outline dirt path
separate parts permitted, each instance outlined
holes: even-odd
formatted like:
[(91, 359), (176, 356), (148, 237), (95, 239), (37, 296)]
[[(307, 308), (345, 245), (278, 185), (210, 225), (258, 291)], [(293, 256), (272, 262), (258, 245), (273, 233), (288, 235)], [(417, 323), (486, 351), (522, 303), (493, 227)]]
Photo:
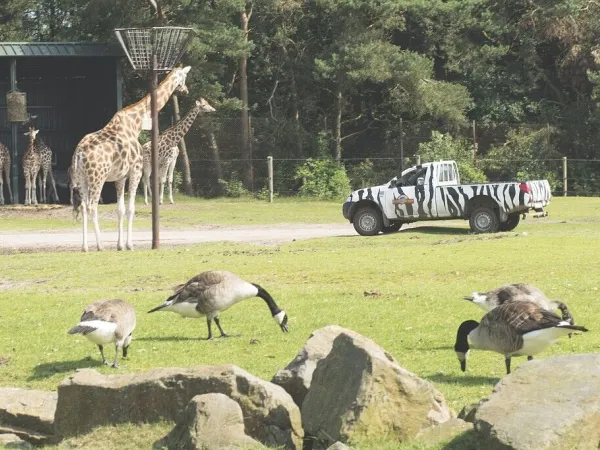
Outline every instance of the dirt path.
[[(272, 244), (310, 238), (357, 235), (350, 223), (336, 223), (334, 224), (286, 224), (255, 226), (226, 226), (176, 230), (161, 230), (160, 237), (161, 247), (195, 244), (205, 242), (229, 241), (268, 244)], [(25, 232), (13, 231), (0, 232), (0, 253), (46, 251), (65, 251), (80, 250), (82, 242), (81, 231), (72, 231)], [(142, 249), (151, 248), (152, 234), (151, 230), (136, 230), (133, 235), (134, 248)], [(106, 250), (116, 249), (117, 231), (101, 231)], [(92, 228), (88, 236), (88, 244), (91, 251), (95, 251), (95, 235)]]

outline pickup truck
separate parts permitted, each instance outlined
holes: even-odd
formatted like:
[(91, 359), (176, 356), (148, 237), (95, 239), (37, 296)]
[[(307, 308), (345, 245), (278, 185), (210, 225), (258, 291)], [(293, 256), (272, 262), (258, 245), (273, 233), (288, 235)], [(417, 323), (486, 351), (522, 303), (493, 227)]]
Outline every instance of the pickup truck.
[(399, 178), (395, 177), (389, 182), (383, 185), (359, 189), (350, 193), (343, 206), (343, 216), (353, 224), (356, 231), (362, 236), (372, 236), (382, 232), (386, 233), (400, 230), (402, 224), (425, 220), (468, 219), (472, 232), (479, 233), (488, 233), (513, 230), (518, 224), (521, 216), (533, 209), (536, 213), (533, 217), (544, 217), (548, 215), (543, 208), (549, 204), (551, 197), (551, 189), (547, 180), (542, 180), (519, 182), (504, 182), (461, 185), (456, 161), (437, 161), (421, 164), (404, 170)]

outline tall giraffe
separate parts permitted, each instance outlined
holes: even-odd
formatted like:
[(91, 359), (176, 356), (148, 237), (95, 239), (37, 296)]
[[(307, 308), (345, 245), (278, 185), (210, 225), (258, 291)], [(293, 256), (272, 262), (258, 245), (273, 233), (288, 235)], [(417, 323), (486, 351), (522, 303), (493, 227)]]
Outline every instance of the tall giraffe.
[(49, 203), (49, 194), (47, 197), (46, 193), (48, 177), (52, 187), (52, 191), (50, 194), (54, 196), (54, 200), (57, 204), (59, 201), (56, 186), (52, 171), (52, 151), (46, 143), (39, 137), (37, 137), (34, 142), (35, 150), (39, 153), (41, 162), (41, 169), (38, 174), (38, 183), (40, 191), (40, 201), (43, 203)]
[[(135, 195), (142, 173), (143, 162), (141, 145), (138, 141), (143, 119), (149, 119), (151, 111), (151, 99), (149, 94), (139, 101), (117, 112), (104, 128), (96, 132), (84, 136), (77, 146), (73, 156), (72, 165), (73, 186), (78, 189), (82, 201), (83, 251), (88, 251), (87, 237), (88, 211), (91, 213), (94, 226), (98, 251), (103, 250), (98, 221), (98, 204), (102, 188), (105, 182), (115, 182), (117, 197), (118, 237), (117, 250), (123, 250), (123, 218), (126, 213), (128, 221), (126, 248), (132, 251), (132, 227), (135, 208)], [(177, 68), (170, 72), (157, 88), (157, 110), (162, 109), (174, 91), (187, 93), (186, 78), (190, 66), (183, 68)], [(124, 192), (127, 179), (129, 182), (128, 187), (129, 201), (127, 211), (125, 207)]]
[[(178, 145), (190, 128), (198, 114), (201, 112), (213, 112), (216, 110), (203, 98), (196, 101), (195, 105), (187, 114), (184, 118), (161, 134), (157, 146), (158, 156), (160, 191), (160, 204), (163, 204), (164, 188), (168, 175), (169, 191), (169, 199), (171, 204), (174, 204), (173, 195), (173, 174), (179, 152)], [(143, 171), (144, 199), (146, 206), (148, 203), (148, 193), (150, 190), (150, 184), (149, 180), (151, 171), (151, 140), (143, 145)]]
[(37, 204), (36, 185), (36, 178), (41, 166), (41, 158), (35, 147), (35, 140), (39, 131), (32, 126), (30, 126), (28, 132), (24, 133), (25, 135), (29, 135), (29, 145), (22, 159), (22, 164), (25, 181), (25, 198), (24, 205)]
[(5, 203), (3, 191), (3, 183), (4, 185), (3, 174), (6, 182), (9, 194), (10, 203), (13, 203), (13, 199), (11, 186), (10, 173), (10, 168), (11, 160), (10, 153), (7, 147), (0, 143), (0, 205), (3, 205)]

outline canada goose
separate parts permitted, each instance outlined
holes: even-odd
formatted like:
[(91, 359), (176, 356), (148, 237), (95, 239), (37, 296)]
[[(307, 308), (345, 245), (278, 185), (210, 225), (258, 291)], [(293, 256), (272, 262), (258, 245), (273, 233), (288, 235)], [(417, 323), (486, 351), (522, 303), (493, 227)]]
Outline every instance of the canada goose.
[(520, 302), (506, 303), (491, 310), (482, 318), (481, 323), (471, 320), (463, 322), (458, 329), (454, 348), (460, 363), (462, 372), (466, 371), (466, 361), (470, 347), (477, 349), (493, 351), (503, 354), (505, 358), (507, 374), (510, 374), (511, 356), (528, 356), (528, 360), (533, 359), (533, 355), (541, 352), (551, 345), (561, 336), (566, 335), (575, 330), (584, 332), (588, 331), (585, 327), (572, 325), (554, 313), (544, 309), (534, 302)]
[(82, 334), (92, 342), (98, 345), (102, 358), (104, 364), (108, 364), (105, 357), (103, 349), (104, 344), (115, 342), (116, 352), (114, 361), (112, 367), (117, 369), (119, 348), (123, 348), (123, 358), (127, 358), (127, 351), (132, 339), (132, 334), (136, 324), (136, 319), (135, 312), (131, 305), (123, 300), (115, 299), (97, 301), (87, 306), (82, 315), (79, 324), (70, 330), (68, 334)]
[(175, 312), (185, 317), (196, 318), (206, 316), (208, 331), (208, 340), (212, 339), (211, 322), (213, 318), (223, 337), (227, 336), (220, 325), (219, 313), (227, 309), (242, 300), (254, 297), (260, 297), (267, 303), (273, 318), (280, 326), (283, 332), (288, 332), (287, 324), (288, 318), (285, 311), (279, 309), (276, 303), (267, 291), (257, 284), (247, 282), (241, 279), (234, 273), (226, 271), (208, 271), (199, 274), (183, 285), (178, 286), (174, 295), (170, 296), (164, 303), (148, 312), (150, 313), (161, 310)]
[(567, 321), (573, 325), (574, 320), (570, 312), (565, 304), (559, 301), (548, 299), (542, 291), (533, 285), (522, 283), (515, 283), (501, 286), (488, 292), (479, 293), (473, 292), (471, 296), (465, 296), (464, 299), (472, 302), (478, 305), (487, 311), (489, 311), (496, 307), (510, 302), (529, 301), (534, 302), (544, 309), (549, 310), (554, 310), (559, 309), (562, 314), (562, 320)]

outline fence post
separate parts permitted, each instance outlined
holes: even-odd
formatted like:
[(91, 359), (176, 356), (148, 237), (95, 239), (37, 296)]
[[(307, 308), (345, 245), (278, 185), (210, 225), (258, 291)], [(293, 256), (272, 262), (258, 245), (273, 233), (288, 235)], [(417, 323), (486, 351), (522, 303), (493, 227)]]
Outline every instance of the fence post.
[(567, 198), (568, 188), (567, 167), (567, 158), (565, 155), (563, 158), (563, 196)]
[(268, 175), (269, 197), (269, 202), (272, 203), (273, 201), (274, 190), (273, 185), (273, 159), (272, 155), (267, 157)]

